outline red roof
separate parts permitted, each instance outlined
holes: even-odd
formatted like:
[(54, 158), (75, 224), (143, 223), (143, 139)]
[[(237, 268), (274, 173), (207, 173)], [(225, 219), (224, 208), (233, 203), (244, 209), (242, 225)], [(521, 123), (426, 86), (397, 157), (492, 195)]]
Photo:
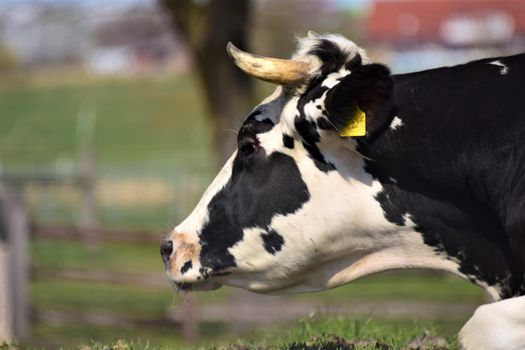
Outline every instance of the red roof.
[(398, 1), (392, 0), (390, 1), (375, 1), (372, 6), (372, 11), (367, 21), (367, 29), (370, 40), (381, 42), (396, 42), (410, 40), (414, 41), (449, 42), (446, 35), (459, 35), (464, 37), (470, 29), (473, 23), (483, 28), (477, 31), (485, 30), (488, 34), (517, 36), (525, 34), (525, 0), (471, 0), (457, 1), (435, 0), (414, 0)]

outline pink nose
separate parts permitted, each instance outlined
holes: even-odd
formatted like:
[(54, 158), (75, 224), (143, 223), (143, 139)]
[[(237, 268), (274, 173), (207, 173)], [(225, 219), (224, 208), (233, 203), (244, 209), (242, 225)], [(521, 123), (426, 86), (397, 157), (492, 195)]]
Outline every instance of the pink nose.
[(171, 255), (173, 251), (173, 242), (170, 240), (166, 240), (161, 244), (160, 249), (160, 254), (165, 265), (167, 266), (169, 262)]

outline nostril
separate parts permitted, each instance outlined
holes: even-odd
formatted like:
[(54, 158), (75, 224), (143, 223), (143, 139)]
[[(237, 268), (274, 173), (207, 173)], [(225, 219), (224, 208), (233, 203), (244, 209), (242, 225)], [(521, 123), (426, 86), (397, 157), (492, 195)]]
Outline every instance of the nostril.
[(166, 240), (161, 244), (160, 249), (160, 253), (163, 261), (166, 265), (168, 263), (171, 255), (173, 251), (173, 242), (170, 240)]

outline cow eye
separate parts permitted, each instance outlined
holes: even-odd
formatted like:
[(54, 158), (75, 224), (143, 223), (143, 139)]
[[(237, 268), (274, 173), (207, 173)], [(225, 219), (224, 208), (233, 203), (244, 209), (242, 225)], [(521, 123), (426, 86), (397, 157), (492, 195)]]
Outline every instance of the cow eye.
[(244, 143), (240, 146), (240, 151), (243, 156), (248, 156), (254, 153), (257, 149), (257, 145), (253, 141), (249, 141)]

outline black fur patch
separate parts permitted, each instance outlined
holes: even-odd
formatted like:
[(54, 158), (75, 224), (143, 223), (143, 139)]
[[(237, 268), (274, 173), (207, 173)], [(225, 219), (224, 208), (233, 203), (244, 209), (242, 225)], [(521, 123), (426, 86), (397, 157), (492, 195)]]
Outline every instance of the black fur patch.
[(188, 270), (192, 268), (192, 262), (191, 260), (186, 262), (185, 262), (183, 266), (182, 266), (180, 270), (181, 274), (185, 274)]
[(362, 58), (360, 54), (358, 53), (356, 53), (352, 59), (345, 64), (345, 67), (346, 69), (351, 71), (356, 68), (362, 65)]
[(326, 118), (322, 117), (320, 117), (319, 119), (318, 117), (317, 123), (318, 127), (322, 130), (332, 130), (334, 129), (332, 125)]
[(321, 140), (316, 123), (307, 119), (304, 110), (306, 104), (321, 97), (328, 88), (320, 84), (310, 86), (308, 91), (305, 92), (298, 101), (298, 108), (300, 115), (295, 118), (294, 124), (296, 130), (303, 139), (303, 145), (307, 151), (310, 157), (314, 162), (317, 168), (323, 172), (327, 172), (335, 169), (334, 165), (326, 161), (316, 144)]
[(346, 126), (355, 113), (357, 106), (367, 114), (367, 134), (375, 134), (381, 131), (386, 127), (393, 117), (395, 113), (395, 106), (393, 96), (393, 81), (389, 70), (386, 66), (379, 64), (369, 64), (360, 66), (354, 69), (351, 74), (343, 78), (340, 83), (328, 92), (325, 102), (329, 120), (336, 128), (341, 129)]
[(403, 215), (409, 214), (424, 242), (438, 253), (459, 262), (459, 271), (474, 281), (480, 281), (500, 288), (500, 298), (525, 295), (525, 210), (525, 155), (523, 146), (525, 101), (519, 93), (525, 74), (525, 54), (500, 59), (513, 73), (494, 80), (493, 68), (488, 63), (497, 58), (478, 61), (455, 67), (442, 68), (410, 74), (394, 76), (396, 108), (405, 126), (395, 133), (379, 132), (373, 140), (359, 140), (358, 151), (371, 160), (366, 160), (366, 170), (383, 184), (383, 191), (376, 196), (388, 220), (397, 225), (403, 225)]
[(281, 250), (284, 243), (284, 238), (274, 230), (273, 230), (268, 231), (261, 234), (261, 238), (263, 239), (264, 245), (265, 250), (274, 255)]
[(308, 120), (303, 116), (295, 119), (295, 125), (296, 129), (303, 139), (304, 140), (302, 143), (308, 154), (318, 169), (324, 172), (335, 170), (335, 166), (327, 161), (322, 154), (316, 144), (316, 143), (320, 141), (320, 136), (314, 123)]
[(255, 117), (263, 113), (259, 110), (257, 109), (253, 111), (247, 116), (246, 120), (255, 120)]
[(289, 136), (290, 135), (283, 134), (283, 144), (286, 148), (293, 149), (294, 147), (294, 141), (293, 137)]
[(317, 56), (323, 63), (321, 69), (321, 75), (324, 77), (330, 73), (338, 70), (345, 65), (345, 62), (347, 58), (347, 54), (341, 51), (340, 47), (332, 41), (328, 40), (321, 40), (319, 44), (310, 51), (309, 54)]
[(258, 133), (264, 133), (270, 131), (274, 126), (273, 122), (269, 119), (265, 119), (262, 121), (257, 121), (254, 119), (249, 119), (243, 124), (237, 135), (238, 142), (242, 139), (247, 136), (255, 138)]
[(300, 134), (304, 141), (310, 144), (314, 144), (320, 141), (320, 136), (317, 130), (316, 124), (305, 117), (303, 112), (301, 116), (296, 118), (294, 123), (296, 131)]
[[(383, 189), (376, 197), (382, 208), (386, 219), (399, 226), (405, 225), (403, 216), (408, 214), (416, 225), (415, 230), (421, 233), (424, 243), (432, 247), (439, 252), (460, 261), (459, 271), (474, 281), (482, 281), (490, 285), (503, 285), (501, 297), (508, 297), (523, 293), (523, 289), (519, 293), (519, 287), (508, 276), (509, 263), (504, 261), (511, 257), (511, 250), (503, 235), (497, 235), (502, 232), (502, 228), (494, 214), (479, 204), (471, 203), (453, 194), (443, 190), (434, 189), (428, 184), (418, 184), (415, 178), (413, 183), (400, 187), (396, 185), (384, 184)], [(377, 167), (368, 166), (366, 170), (378, 178)]]
[(326, 161), (324, 157), (317, 146), (314, 143), (313, 145), (305, 142), (302, 142), (303, 146), (306, 150), (308, 153), (309, 157), (313, 160), (315, 165), (317, 168), (325, 173), (336, 169), (334, 165), (327, 161)]
[(200, 243), (202, 247), (200, 257), (202, 265), (218, 271), (237, 266), (236, 262), (228, 250), (243, 239), (243, 229), (254, 227), (269, 228), (272, 218), (276, 215), (285, 215), (294, 213), (302, 207), (310, 198), (309, 192), (304, 182), (294, 159), (282, 153), (275, 152), (267, 156), (263, 155), (257, 156), (247, 159), (237, 156), (234, 162), (231, 178), (221, 191), (214, 196), (208, 205), (209, 219), (200, 233)]

